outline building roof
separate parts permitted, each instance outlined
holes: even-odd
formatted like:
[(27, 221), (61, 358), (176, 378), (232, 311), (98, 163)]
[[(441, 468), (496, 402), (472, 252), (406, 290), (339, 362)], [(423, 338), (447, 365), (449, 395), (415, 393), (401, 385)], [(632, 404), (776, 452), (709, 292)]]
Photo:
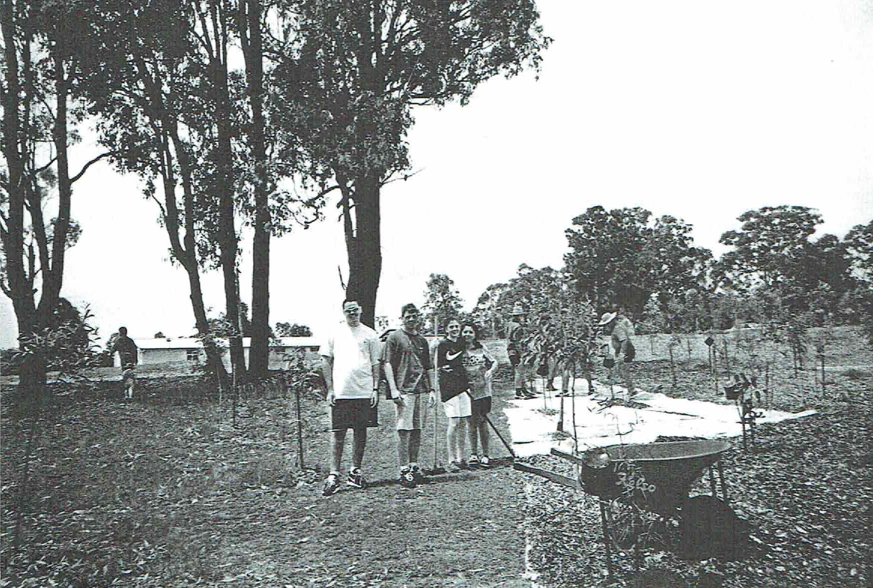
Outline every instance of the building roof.
[[(179, 349), (187, 350), (190, 349), (202, 349), (202, 343), (199, 338), (189, 337), (170, 337), (166, 338), (134, 339), (136, 345), (142, 350)], [(280, 337), (271, 340), (270, 346), (275, 348), (302, 347), (320, 347), (320, 341), (315, 337)], [(251, 338), (243, 337), (243, 348), (249, 348), (251, 344)], [(222, 346), (227, 346), (227, 340), (223, 339), (217, 339)]]

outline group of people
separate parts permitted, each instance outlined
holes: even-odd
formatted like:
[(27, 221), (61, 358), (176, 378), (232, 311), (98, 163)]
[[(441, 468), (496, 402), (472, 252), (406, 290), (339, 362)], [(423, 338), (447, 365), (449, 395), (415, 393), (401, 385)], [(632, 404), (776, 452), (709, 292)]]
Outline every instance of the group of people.
[[(449, 468), (456, 471), (463, 467), (489, 467), (489, 435), (486, 423), (491, 407), (491, 380), (498, 363), (478, 340), (475, 325), (452, 320), (447, 326), (447, 337), (438, 346), (433, 359), (427, 340), (420, 334), (421, 314), (414, 304), (405, 304), (401, 310), (402, 327), (390, 333), (381, 350), (378, 335), (360, 321), (361, 307), (356, 300), (346, 299), (343, 303), (344, 322), (320, 348), (331, 418), (331, 457), (330, 472), (323, 485), (323, 494), (328, 497), (338, 491), (341, 485), (341, 463), (347, 430), (353, 430), (352, 464), (345, 483), (354, 488), (366, 488), (366, 480), (361, 470), (368, 428), (378, 427), (378, 404), (380, 393), (395, 404), (399, 474), (399, 482), (403, 487), (413, 488), (426, 480), (419, 462), (424, 411), (434, 407), (439, 393), (449, 420), (448, 443), (452, 463)], [(463, 452), (465, 432), (469, 438), (472, 452), (468, 460)]]
[[(381, 394), (395, 404), (399, 481), (403, 487), (413, 488), (427, 480), (419, 464), (422, 428), (425, 411), (434, 407), (439, 394), (448, 420), (447, 443), (450, 461), (449, 470), (455, 472), (465, 468), (486, 468), (490, 466), (488, 417), (492, 403), (492, 381), (499, 362), (478, 340), (476, 325), (452, 319), (445, 326), (446, 337), (438, 344), (433, 359), (428, 342), (420, 332), (422, 316), (414, 304), (404, 304), (401, 310), (402, 327), (391, 332), (381, 349), (378, 334), (360, 321), (362, 309), (357, 300), (347, 299), (342, 303), (345, 320), (320, 348), (331, 418), (330, 472), (323, 485), (323, 496), (329, 496), (340, 490), (342, 457), (347, 431), (353, 430), (352, 464), (345, 483), (354, 488), (366, 488), (362, 466), (368, 428), (378, 427), (378, 402)], [(522, 355), (525, 340), (524, 313), (519, 304), (512, 311), (512, 320), (507, 326), (507, 352), (514, 374), (515, 394), (518, 399), (534, 398), (534, 393), (527, 388), (529, 376)], [(635, 392), (626, 363), (633, 360), (633, 326), (627, 318), (617, 313), (605, 313), (599, 324), (610, 335), (616, 363), (631, 395)], [(465, 452), (465, 441), (469, 439), (470, 453)]]
[[(618, 312), (607, 312), (602, 315), (597, 326), (604, 334), (610, 336), (610, 343), (605, 345), (612, 348), (605, 355), (614, 355), (614, 369), (621, 378), (630, 396), (636, 395), (636, 391), (628, 363), (632, 362), (635, 356), (635, 349), (633, 344), (634, 328), (632, 322), (620, 308)], [(525, 345), (529, 344), (530, 338), (523, 308), (520, 304), (514, 304), (511, 314), (511, 320), (506, 324), (507, 353), (513, 372), (516, 399), (530, 399), (536, 397), (536, 393), (528, 388), (531, 366), (523, 361)], [(547, 359), (544, 367), (546, 371), (537, 373), (546, 377), (548, 391), (557, 391), (553, 383), (557, 375), (561, 373), (561, 389), (557, 396), (569, 396), (568, 388), (572, 367), (557, 355)], [(585, 378), (589, 381), (589, 393), (593, 393), (588, 366), (581, 366), (584, 371)]]

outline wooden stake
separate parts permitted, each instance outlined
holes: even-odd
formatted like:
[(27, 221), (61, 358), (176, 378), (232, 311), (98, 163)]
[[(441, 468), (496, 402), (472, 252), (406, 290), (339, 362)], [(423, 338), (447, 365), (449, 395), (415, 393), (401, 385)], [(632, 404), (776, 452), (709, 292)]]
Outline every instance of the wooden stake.
[(303, 470), (305, 466), (304, 463), (304, 456), (303, 437), (302, 428), (301, 405), (299, 387), (295, 386), (294, 390), (296, 403), (297, 436), (298, 438), (298, 450), (300, 469)]

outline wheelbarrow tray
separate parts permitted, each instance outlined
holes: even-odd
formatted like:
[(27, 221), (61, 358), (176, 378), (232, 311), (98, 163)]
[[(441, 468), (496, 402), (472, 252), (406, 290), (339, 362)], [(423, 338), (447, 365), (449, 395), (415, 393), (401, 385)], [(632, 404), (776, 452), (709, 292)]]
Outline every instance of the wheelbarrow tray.
[(604, 498), (618, 498), (625, 495), (625, 489), (621, 482), (621, 473), (631, 474), (638, 470), (645, 479), (646, 484), (655, 486), (652, 492), (632, 492), (633, 500), (640, 508), (664, 515), (672, 515), (686, 498), (693, 483), (700, 478), (704, 471), (719, 460), (723, 452), (730, 448), (730, 444), (723, 440), (694, 440), (688, 441), (607, 446), (601, 449), (610, 457), (609, 464), (602, 468), (592, 468), (583, 458), (552, 449), (553, 454), (581, 465), (580, 486), (585, 492)]

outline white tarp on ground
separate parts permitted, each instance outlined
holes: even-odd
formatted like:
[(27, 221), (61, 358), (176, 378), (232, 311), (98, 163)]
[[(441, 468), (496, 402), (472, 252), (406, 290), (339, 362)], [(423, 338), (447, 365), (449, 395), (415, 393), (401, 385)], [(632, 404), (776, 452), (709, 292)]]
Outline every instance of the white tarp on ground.
[[(638, 391), (633, 401), (646, 405), (646, 408), (631, 408), (623, 406), (603, 407), (599, 402), (609, 397), (609, 386), (594, 382), (596, 394), (591, 396), (577, 394), (575, 401), (576, 424), (580, 450), (622, 443), (652, 443), (660, 436), (678, 436), (708, 438), (739, 436), (742, 432), (737, 406), (674, 398), (658, 393)], [(571, 453), (574, 439), (554, 440), (558, 419), (557, 413), (551, 415), (543, 413), (544, 401), (542, 396), (528, 400), (513, 400), (505, 410), (512, 436), (514, 449), (519, 456), (548, 454), (552, 446)], [(816, 414), (814, 410), (793, 413), (755, 408), (765, 415), (757, 420), (757, 424), (770, 423)], [(564, 430), (572, 435), (571, 397), (564, 399)], [(549, 392), (548, 408), (558, 410), (560, 406), (560, 399)], [(616, 398), (626, 398), (626, 390), (614, 385)]]

